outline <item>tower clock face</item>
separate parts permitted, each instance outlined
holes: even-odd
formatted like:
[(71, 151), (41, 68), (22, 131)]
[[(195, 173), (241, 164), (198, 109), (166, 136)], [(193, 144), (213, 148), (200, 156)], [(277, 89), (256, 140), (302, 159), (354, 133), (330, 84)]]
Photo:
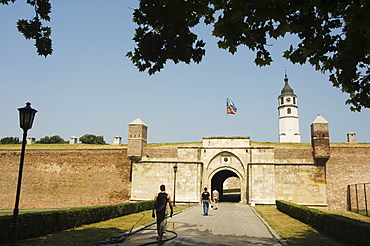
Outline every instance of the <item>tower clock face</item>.
[(286, 98), (286, 101), (289, 102), (290, 102), (291, 99), (290, 98)]

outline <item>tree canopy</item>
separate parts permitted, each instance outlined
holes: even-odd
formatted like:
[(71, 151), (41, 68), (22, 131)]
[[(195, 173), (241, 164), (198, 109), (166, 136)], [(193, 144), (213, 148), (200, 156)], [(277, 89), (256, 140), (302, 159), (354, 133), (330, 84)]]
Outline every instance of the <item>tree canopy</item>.
[(105, 145), (106, 143), (103, 136), (98, 136), (91, 134), (86, 134), (79, 138), (80, 143), (81, 142), (87, 144), (92, 144)]
[(18, 137), (5, 137), (0, 140), (0, 144), (19, 144), (21, 143)]
[[(366, 0), (338, 0), (334, 1), (324, 0), (293, 1), (289, 0), (267, 0), (263, 1), (249, 0), (140, 0), (140, 7), (133, 12), (133, 20), (138, 26), (133, 40), (137, 43), (135, 49), (127, 53), (133, 64), (142, 72), (147, 72), (151, 75), (162, 70), (169, 59), (176, 63), (183, 62), (188, 64), (193, 62), (200, 63), (206, 52), (205, 43), (192, 29), (200, 23), (213, 26), (212, 36), (219, 38), (218, 47), (234, 54), (241, 45), (255, 52), (255, 65), (260, 66), (270, 65), (273, 60), (268, 49), (270, 42), (283, 37), (288, 34), (297, 36), (301, 40), (282, 51), (282, 56), (294, 63), (303, 64), (307, 63), (313, 66), (316, 70), (329, 73), (329, 78), (334, 86), (349, 94), (349, 99), (345, 102), (350, 105), (352, 111), (360, 111), (363, 107), (370, 108), (370, 59), (369, 55), (370, 47), (370, 2)], [(48, 0), (27, 0), (26, 2), (35, 8), (35, 17), (31, 20), (19, 20), (17, 24), (19, 31), (28, 39), (34, 39), (38, 54), (46, 56), (52, 53), (52, 44), (50, 39), (51, 29), (42, 25), (41, 20), (50, 21), (51, 6)], [(0, 0), (3, 5), (16, 0)]]
[(44, 144), (59, 144), (66, 143), (66, 142), (63, 138), (58, 135), (53, 135), (55, 136), (46, 136), (42, 138), (38, 141), (37, 142), (37, 143)]
[(140, 71), (147, 71), (150, 75), (160, 71), (169, 59), (176, 63), (183, 62), (188, 64), (192, 62), (199, 63), (205, 54), (205, 42), (199, 38), (191, 29), (202, 22), (213, 27), (212, 35), (219, 38), (218, 46), (234, 54), (240, 46), (245, 46), (256, 53), (254, 63), (258, 66), (270, 65), (273, 60), (268, 49), (269, 41), (281, 38), (288, 34), (296, 35), (301, 41), (295, 46), (291, 45), (282, 53), (284, 57), (292, 62), (301, 64), (308, 63), (315, 67), (318, 71), (330, 73), (329, 80), (336, 86), (351, 97), (345, 102), (351, 105), (351, 110), (360, 111), (362, 107), (369, 108), (370, 104), (370, 59), (369, 55), (370, 47), (370, 2), (366, 0), (338, 0), (334, 1), (322, 0), (297, 1), (283, 0), (279, 1), (273, 0), (260, 1), (248, 0), (141, 0), (139, 8), (135, 10), (133, 21), (138, 25), (134, 38), (136, 45), (133, 51), (126, 54)]
[[(43, 26), (42, 20), (46, 21), (50, 21), (51, 5), (48, 0), (27, 0), (27, 4), (30, 4), (35, 10), (35, 16), (32, 20), (19, 19), (17, 23), (17, 27), (19, 32), (21, 32), (26, 39), (35, 39), (35, 46), (39, 55), (45, 56), (51, 55), (53, 50), (52, 47), (52, 41), (50, 38), (51, 32), (51, 28), (47, 26)], [(10, 1), (13, 3), (17, 0), (0, 0), (3, 5), (8, 5)]]

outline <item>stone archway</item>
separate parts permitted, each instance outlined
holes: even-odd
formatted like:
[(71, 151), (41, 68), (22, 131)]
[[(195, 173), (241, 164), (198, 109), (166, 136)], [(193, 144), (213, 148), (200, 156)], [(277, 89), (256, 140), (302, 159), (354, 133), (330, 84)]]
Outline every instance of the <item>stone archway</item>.
[[(219, 191), (220, 195), (220, 201), (223, 201), (223, 193), (224, 187), (223, 187), (225, 180), (231, 177), (235, 177), (240, 179), (238, 175), (234, 172), (230, 170), (221, 170), (214, 175), (211, 180), (211, 186), (212, 190), (215, 188)], [(237, 201), (238, 203), (240, 200), (240, 196), (238, 196)]]
[(222, 195), (223, 183), (227, 178), (231, 177), (235, 177), (239, 178), (240, 182), (240, 203), (247, 203), (247, 188), (246, 173), (246, 169), (244, 164), (238, 156), (231, 152), (227, 151), (222, 151), (213, 156), (206, 167), (204, 179), (205, 182), (212, 190), (215, 186)]

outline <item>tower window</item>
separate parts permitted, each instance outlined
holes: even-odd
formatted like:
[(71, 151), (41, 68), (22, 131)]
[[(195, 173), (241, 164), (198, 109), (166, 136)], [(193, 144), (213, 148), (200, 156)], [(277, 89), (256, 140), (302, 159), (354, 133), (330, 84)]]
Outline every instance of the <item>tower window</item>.
[(291, 108), (288, 108), (287, 110), (287, 114), (291, 114)]
[(284, 98), (282, 96), (281, 98), (281, 104), (285, 103), (284, 102)]
[(296, 104), (296, 99), (297, 98), (293, 97), (293, 104)]

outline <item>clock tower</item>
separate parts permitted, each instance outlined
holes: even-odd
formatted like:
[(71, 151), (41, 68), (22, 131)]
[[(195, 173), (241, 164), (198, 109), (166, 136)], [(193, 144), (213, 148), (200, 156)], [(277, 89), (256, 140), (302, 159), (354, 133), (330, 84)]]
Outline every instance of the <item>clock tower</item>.
[(287, 74), (285, 72), (285, 79), (284, 77), (285, 84), (278, 98), (278, 103), (279, 119), (278, 118), (279, 125), (279, 142), (287, 142), (300, 143), (301, 141), (299, 130), (299, 123), (298, 112), (297, 97), (294, 93), (293, 89), (289, 86)]

